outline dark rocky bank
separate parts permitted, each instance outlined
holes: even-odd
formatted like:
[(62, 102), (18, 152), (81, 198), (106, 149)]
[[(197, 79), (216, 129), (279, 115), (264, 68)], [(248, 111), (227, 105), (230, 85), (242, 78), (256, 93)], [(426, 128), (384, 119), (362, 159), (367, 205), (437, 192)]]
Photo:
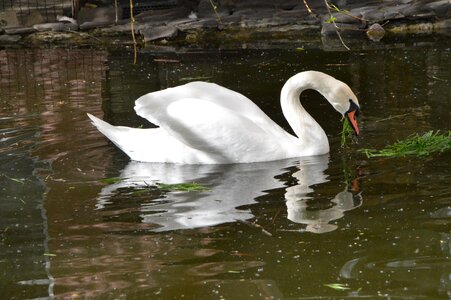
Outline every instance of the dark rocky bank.
[[(339, 38), (337, 32), (346, 40), (369, 40), (377, 41), (388, 36), (412, 34), (420, 34), (425, 35), (436, 34), (448, 36), (451, 30), (451, 0), (445, 0), (343, 0), (329, 1), (329, 8), (324, 0), (288, 0), (284, 1), (256, 0), (221, 0), (217, 2), (210, 0), (182, 0), (174, 1), (172, 6), (141, 10), (133, 10), (135, 22), (131, 24), (130, 7), (122, 5), (115, 8), (114, 1), (84, 1), (84, 5), (77, 11), (68, 11), (52, 20), (45, 21), (39, 10), (32, 11), (20, 21), (15, 11), (0, 11), (0, 41), (3, 46), (30, 46), (55, 45), (87, 46), (98, 45), (103, 46), (132, 44), (131, 31), (133, 26), (137, 44), (141, 46), (160, 44), (205, 45), (231, 43), (242, 43), (260, 41), (301, 41), (305, 42)], [(138, 4), (146, 1), (134, 1)]]

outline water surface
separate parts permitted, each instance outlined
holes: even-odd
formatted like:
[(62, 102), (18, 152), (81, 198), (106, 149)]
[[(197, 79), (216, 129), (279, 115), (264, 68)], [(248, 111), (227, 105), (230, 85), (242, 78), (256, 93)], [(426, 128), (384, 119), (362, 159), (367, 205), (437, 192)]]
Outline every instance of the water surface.
[[(451, 237), (450, 233), (451, 199), (449, 152), (422, 158), (368, 159), (355, 151), (360, 148), (378, 148), (417, 132), (450, 129), (450, 45), (445, 40), (418, 43), (394, 43), (373, 49), (346, 52), (311, 49), (297, 52), (293, 46), (247, 50), (219, 50), (140, 51), (137, 65), (132, 65), (131, 54), (122, 51), (45, 49), (39, 50), (0, 50), (0, 285), (4, 299), (60, 297), (69, 298), (88, 297), (171, 299), (294, 299), (364, 297), (451, 298)], [(318, 94), (309, 91), (302, 95), (302, 102), (327, 132), (332, 147), (329, 155), (253, 164), (198, 166), (169, 165), (132, 162), (91, 126), (86, 116), (89, 112), (117, 125), (150, 127), (149, 122), (133, 115), (134, 100), (145, 93), (195, 80), (208, 80), (238, 91), (252, 99), (275, 121), (290, 130), (280, 111), (278, 98), (280, 89), (289, 76), (309, 68), (326, 72), (348, 83), (360, 99), (362, 135), (358, 144), (340, 149), (340, 117)], [(171, 192), (154, 188), (154, 182), (175, 183), (196, 181), (209, 189), (198, 192)], [(123, 181), (107, 184), (98, 179), (118, 177)]]

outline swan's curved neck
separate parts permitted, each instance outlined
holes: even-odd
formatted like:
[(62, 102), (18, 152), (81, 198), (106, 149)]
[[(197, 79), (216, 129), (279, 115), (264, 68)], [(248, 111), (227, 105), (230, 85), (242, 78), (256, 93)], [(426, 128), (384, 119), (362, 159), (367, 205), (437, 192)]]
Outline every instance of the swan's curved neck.
[(329, 148), (327, 137), (323, 129), (303, 107), (300, 102), (300, 96), (303, 91), (308, 89), (312, 89), (317, 91), (321, 94), (328, 100), (331, 98), (332, 87), (336, 85), (336, 79), (323, 73), (312, 71), (307, 71), (295, 75), (288, 80), (283, 87), (281, 93), (281, 105), (284, 116), (303, 145), (314, 145), (321, 148), (326, 148), (327, 152)]

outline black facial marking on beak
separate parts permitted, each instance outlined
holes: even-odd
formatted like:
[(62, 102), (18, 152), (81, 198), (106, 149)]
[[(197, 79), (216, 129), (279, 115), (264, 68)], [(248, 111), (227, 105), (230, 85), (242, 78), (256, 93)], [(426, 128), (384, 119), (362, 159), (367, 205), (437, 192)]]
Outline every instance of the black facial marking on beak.
[(348, 111), (345, 112), (345, 116), (347, 117), (356, 135), (359, 135), (359, 126), (358, 128), (357, 118), (360, 112), (360, 110), (359, 106), (350, 99), (349, 102), (350, 102), (350, 106), (348, 110)]

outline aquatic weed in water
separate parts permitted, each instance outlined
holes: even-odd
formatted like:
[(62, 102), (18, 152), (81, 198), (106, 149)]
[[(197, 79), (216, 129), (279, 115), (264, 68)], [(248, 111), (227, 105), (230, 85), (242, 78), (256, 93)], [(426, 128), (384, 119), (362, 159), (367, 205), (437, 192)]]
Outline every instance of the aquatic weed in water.
[(362, 149), (358, 151), (365, 154), (368, 158), (375, 157), (392, 157), (415, 156), (424, 157), (436, 152), (443, 152), (451, 150), (451, 131), (442, 134), (439, 130), (435, 132), (431, 130), (422, 135), (415, 134), (410, 136), (404, 140), (400, 141), (388, 146), (381, 150), (369, 149)]
[(174, 184), (156, 183), (157, 187), (162, 190), (175, 191), (206, 191), (210, 190), (206, 187), (200, 184), (196, 183), (192, 182), (194, 183), (182, 183)]
[(353, 130), (349, 122), (348, 118), (344, 117), (341, 120), (342, 124), (341, 139), (341, 147), (345, 147), (348, 139), (352, 139), (354, 135), (353, 134)]
[[(161, 190), (172, 191), (208, 191), (209, 189), (203, 185), (194, 182), (192, 183), (178, 183), (174, 184), (160, 183), (155, 183), (154, 187), (155, 187)], [(126, 180), (129, 178), (114, 177), (110, 177), (112, 178), (107, 178), (99, 179), (98, 181), (102, 183), (109, 184), (115, 184)], [(135, 192), (135, 194), (139, 194), (144, 192), (148, 189), (140, 189)], [(152, 187), (153, 186), (149, 185), (144, 181), (143, 182), (150, 187)]]

